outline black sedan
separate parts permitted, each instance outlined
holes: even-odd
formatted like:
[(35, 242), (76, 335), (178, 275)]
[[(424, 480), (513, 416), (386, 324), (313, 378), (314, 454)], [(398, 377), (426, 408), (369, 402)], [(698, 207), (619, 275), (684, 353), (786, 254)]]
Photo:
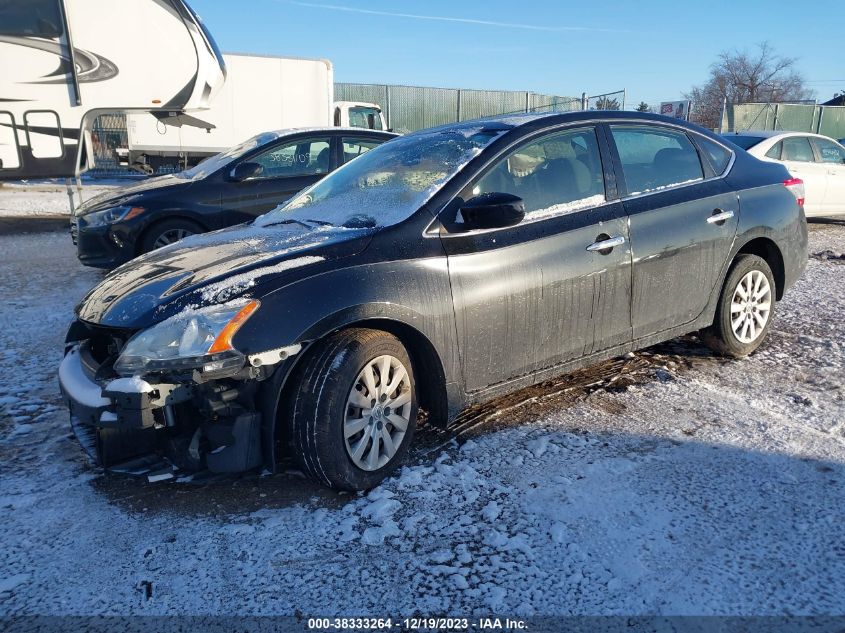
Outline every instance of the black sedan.
[(413, 437), (419, 408), (427, 410), (429, 424), (448, 425), (461, 409), (575, 368), (697, 330), (718, 353), (738, 357), (754, 352), (768, 334), (778, 301), (803, 272), (808, 256), (801, 186), (781, 165), (761, 162), (705, 130), (674, 119), (627, 111), (508, 116), (415, 132), (374, 149), (251, 224), (188, 239), (140, 258), (110, 274), (78, 305), (59, 372), (75, 432), (92, 457), (106, 468), (171, 474), (175, 468), (227, 472), (274, 466), (281, 456), (291, 456), (312, 479), (343, 490), (371, 488), (400, 463)]
[(195, 167), (176, 174), (157, 177), (95, 197), (85, 203), (72, 218), (71, 233), (77, 247), (79, 260), (85, 265), (103, 268), (113, 268), (139, 255), (192, 235), (239, 224), (271, 210), (301, 190), (313, 184), (344, 163), (396, 136), (392, 133), (351, 128), (318, 128), (262, 133), (223, 153), (210, 157)]

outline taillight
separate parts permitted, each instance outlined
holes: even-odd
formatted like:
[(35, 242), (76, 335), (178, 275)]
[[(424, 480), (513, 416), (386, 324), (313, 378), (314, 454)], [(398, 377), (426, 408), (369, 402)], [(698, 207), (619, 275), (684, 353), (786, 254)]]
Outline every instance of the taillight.
[(791, 178), (783, 182), (784, 186), (794, 195), (799, 206), (803, 207), (805, 199), (805, 189), (803, 180), (799, 178)]

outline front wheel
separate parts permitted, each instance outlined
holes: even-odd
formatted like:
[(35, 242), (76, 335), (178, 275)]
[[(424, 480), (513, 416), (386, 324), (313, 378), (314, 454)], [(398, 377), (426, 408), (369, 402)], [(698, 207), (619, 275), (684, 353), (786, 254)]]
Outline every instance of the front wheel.
[(153, 225), (147, 232), (142, 241), (140, 251), (143, 254), (179, 241), (189, 236), (204, 232), (202, 227), (192, 221), (179, 218), (166, 220)]
[(741, 255), (736, 259), (726, 280), (719, 301), (713, 325), (704, 332), (704, 341), (717, 353), (738, 358), (746, 356), (756, 350), (762, 343), (770, 327), (775, 311), (775, 285), (771, 269), (764, 259), (754, 255)]
[(363, 329), (350, 329), (339, 332), (313, 347), (298, 374), (298, 388), (288, 408), (290, 438), (295, 460), (310, 479), (336, 489), (349, 490), (366, 490), (375, 486), (402, 462), (414, 435), (417, 412), (417, 404), (413, 370), (409, 355), (400, 341), (386, 332)]

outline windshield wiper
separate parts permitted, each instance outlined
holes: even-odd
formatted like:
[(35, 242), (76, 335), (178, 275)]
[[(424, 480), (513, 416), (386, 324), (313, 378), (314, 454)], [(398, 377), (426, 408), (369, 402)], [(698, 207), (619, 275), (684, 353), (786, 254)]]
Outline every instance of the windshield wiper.
[(260, 226), (266, 227), (278, 225), (289, 224), (298, 224), (306, 228), (313, 228), (307, 221), (303, 221), (294, 219), (284, 219), (263, 224)]

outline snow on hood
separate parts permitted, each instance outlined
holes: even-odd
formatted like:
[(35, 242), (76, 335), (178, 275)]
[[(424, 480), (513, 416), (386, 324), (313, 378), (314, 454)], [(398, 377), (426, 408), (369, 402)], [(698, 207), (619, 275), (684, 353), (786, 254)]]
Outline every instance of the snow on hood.
[(147, 327), (186, 308), (227, 302), (279, 277), (291, 280), (294, 274), (307, 275), (307, 269), (320, 263), (354, 255), (365, 248), (375, 231), (371, 229), (349, 229), (334, 227), (307, 228), (297, 224), (263, 228), (246, 225), (191, 237), (133, 260), (112, 272), (86, 296), (77, 308), (77, 316), (84, 321), (115, 327), (132, 328)]

